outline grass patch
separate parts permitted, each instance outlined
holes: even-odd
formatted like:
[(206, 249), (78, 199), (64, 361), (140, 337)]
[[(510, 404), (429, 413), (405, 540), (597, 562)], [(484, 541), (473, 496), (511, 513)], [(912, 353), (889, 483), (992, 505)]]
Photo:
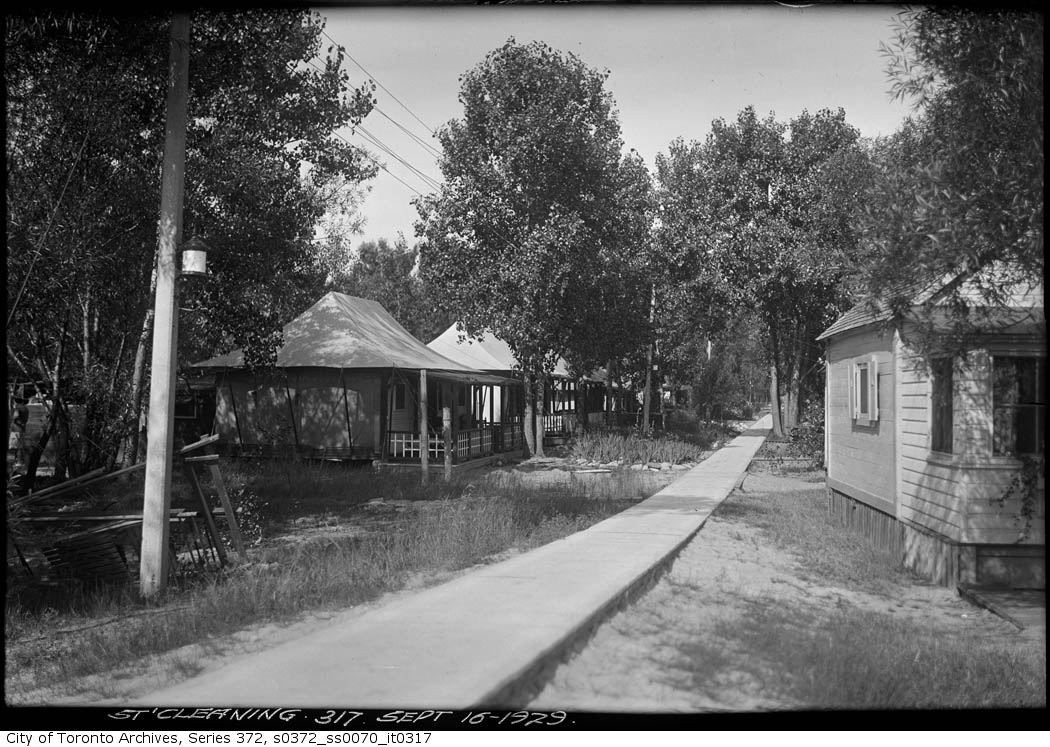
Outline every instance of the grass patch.
[[(23, 692), (49, 692), (48, 698), (75, 691), (76, 678), (99, 673), (257, 623), (289, 619), (302, 612), (345, 608), (404, 587), (415, 574), (463, 569), (510, 549), (527, 550), (576, 532), (637, 502), (629, 476), (621, 479), (615, 496), (583, 483), (532, 488), (518, 482), (456, 479), (446, 484), (438, 476), (422, 487), (417, 472), (375, 472), (290, 464), (253, 467), (241, 464), (228, 473), (232, 497), (247, 513), (251, 562), (216, 575), (191, 579), (150, 606), (137, 599), (133, 585), (86, 588), (46, 604), (32, 604), (9, 585), (5, 616), (8, 698)], [(305, 522), (318, 531), (293, 533)]]
[(575, 458), (602, 463), (617, 462), (626, 464), (667, 462), (673, 464), (701, 460), (706, 452), (713, 448), (719, 437), (717, 429), (713, 428), (698, 435), (687, 439), (674, 434), (662, 434), (649, 437), (633, 432), (605, 431), (588, 431), (576, 436), (571, 447), (570, 455)]
[(759, 493), (736, 491), (713, 512), (713, 516), (744, 521), (763, 530), (776, 546), (791, 551), (799, 560), (806, 574), (827, 583), (885, 593), (901, 582), (915, 578), (899, 561), (887, 552), (877, 549), (861, 537), (835, 524), (828, 514), (826, 494), (822, 487), (779, 492)]
[(1046, 707), (1046, 668), (1041, 653), (1030, 643), (1024, 646), (965, 632), (945, 635), (918, 623), (849, 606), (837, 609), (829, 616), (818, 616), (800, 606), (785, 606), (783, 600), (751, 600), (747, 613), (732, 622), (716, 626), (718, 635), (737, 642), (749, 654), (747, 666), (757, 669), (764, 663), (785, 674), (763, 680), (783, 690), (803, 707), (857, 709)]

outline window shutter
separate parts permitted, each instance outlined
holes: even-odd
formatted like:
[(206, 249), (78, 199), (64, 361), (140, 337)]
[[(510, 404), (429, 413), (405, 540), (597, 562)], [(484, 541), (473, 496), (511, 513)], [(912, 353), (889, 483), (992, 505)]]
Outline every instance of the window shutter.
[(868, 382), (868, 403), (869, 419), (874, 422), (879, 420), (878, 399), (878, 362), (876, 357), (872, 356), (869, 363)]
[(854, 362), (849, 365), (849, 400), (850, 418), (856, 420), (859, 414), (859, 407), (857, 394), (857, 390), (859, 379), (859, 371), (858, 367)]

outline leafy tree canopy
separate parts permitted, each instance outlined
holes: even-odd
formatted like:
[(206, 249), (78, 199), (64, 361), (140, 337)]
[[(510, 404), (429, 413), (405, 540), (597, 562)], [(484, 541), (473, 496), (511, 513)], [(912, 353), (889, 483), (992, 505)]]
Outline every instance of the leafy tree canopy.
[(488, 329), (506, 341), (527, 372), (550, 371), (558, 357), (563, 355), (582, 369), (606, 357), (622, 340), (639, 340), (628, 321), (645, 318), (648, 302), (647, 282), (638, 275), (648, 241), (650, 191), (648, 175), (637, 156), (622, 154), (619, 123), (611, 96), (604, 86), (607, 74), (591, 69), (573, 55), (560, 53), (539, 42), (521, 46), (511, 39), (460, 78), (463, 118), (449, 122), (438, 135), (445, 153), (440, 164), (445, 180), (440, 192), (418, 201), (422, 272), (437, 301), (472, 334)]
[(688, 351), (691, 337), (711, 338), (725, 328), (731, 315), (753, 309), (766, 327), (770, 360), (789, 391), (788, 426), (799, 409), (805, 383), (815, 386), (813, 375), (819, 350), (813, 339), (844, 305), (841, 281), (851, 271), (859, 243), (853, 224), (869, 169), (857, 130), (846, 122), (844, 111), (804, 112), (787, 123), (760, 117), (748, 106), (732, 123), (717, 119), (704, 143), (673, 141), (668, 154), (657, 157), (660, 204), (659, 248), (668, 271), (664, 337), (676, 348)]
[[(1002, 292), (1014, 282), (1043, 277), (1043, 13), (933, 7), (900, 14), (894, 40), (884, 47), (894, 97), (913, 100), (916, 115), (876, 149), (878, 176), (869, 198), (866, 238), (872, 260), (862, 274), (873, 296), (889, 300), (899, 314), (907, 307), (915, 280), (931, 280), (952, 272), (975, 271), (995, 264), (1009, 272), (977, 275), (978, 291), (991, 308), (1006, 302)], [(966, 300), (955, 291), (948, 306), (955, 310), (956, 332), (964, 339), (971, 321)]]
[[(133, 362), (142, 358), (152, 305), (150, 278), (154, 263), (168, 68), (169, 18), (161, 15), (113, 16), (88, 11), (8, 16), (6, 27), (8, 263), (8, 364), (33, 376), (68, 384), (63, 393), (97, 408), (88, 436), (102, 452), (111, 451), (112, 438), (99, 435), (106, 427), (119, 434), (138, 414), (120, 411), (144, 373)], [(279, 343), (280, 327), (321, 292), (327, 268), (318, 261), (312, 238), (315, 224), (327, 208), (333, 183), (355, 185), (375, 173), (364, 153), (334, 136), (336, 128), (359, 121), (372, 107), (371, 87), (351, 88), (338, 51), (321, 49), (322, 19), (310, 10), (195, 12), (191, 29), (184, 238), (197, 235), (211, 246), (209, 279), (181, 284), (180, 359), (192, 361), (233, 346), (245, 347), (253, 360), (264, 364)]]

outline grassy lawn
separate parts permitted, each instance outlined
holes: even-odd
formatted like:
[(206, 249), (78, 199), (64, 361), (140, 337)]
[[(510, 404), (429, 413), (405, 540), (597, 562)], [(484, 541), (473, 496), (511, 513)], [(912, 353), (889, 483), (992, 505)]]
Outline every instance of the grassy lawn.
[[(717, 633), (748, 654), (746, 667), (802, 707), (867, 709), (1013, 707), (1038, 707), (1046, 704), (1045, 648), (1018, 636), (991, 635), (976, 629), (943, 629), (935, 618), (904, 618), (843, 603), (830, 611), (802, 598), (792, 603), (764, 598), (748, 599), (746, 614), (717, 628)], [(823, 486), (780, 492), (749, 493), (745, 482), (743, 492), (738, 491), (717, 510), (716, 516), (758, 527), (773, 544), (797, 557), (801, 578), (844, 589), (895, 598), (895, 591), (917, 582), (893, 558), (872, 548), (863, 538), (829, 520)], [(697, 649), (696, 682), (706, 679), (708, 666), (699, 666), (704, 651)]]
[(72, 694), (78, 679), (258, 623), (291, 619), (303, 612), (342, 609), (402, 588), (422, 574), (435, 576), (481, 563), (505, 551), (526, 550), (572, 534), (626, 508), (644, 496), (630, 474), (619, 475), (612, 496), (608, 485), (581, 483), (535, 486), (511, 479), (491, 483), (484, 475), (460, 476), (447, 483), (435, 474), (426, 487), (420, 485), (418, 471), (371, 471), (288, 463), (234, 463), (223, 468), (233, 501), (242, 511), (241, 527), (250, 542), (249, 562), (217, 574), (190, 576), (158, 602), (146, 604), (136, 598), (133, 584), (91, 589), (67, 587), (64, 594), (43, 599), (9, 573), (5, 614), (6, 682), (9, 700), (22, 692)]

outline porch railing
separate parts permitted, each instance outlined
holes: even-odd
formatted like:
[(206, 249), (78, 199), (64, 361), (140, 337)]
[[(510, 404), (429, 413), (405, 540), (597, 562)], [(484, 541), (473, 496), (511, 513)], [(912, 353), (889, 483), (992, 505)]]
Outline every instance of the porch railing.
[(491, 425), (479, 428), (457, 432), (454, 457), (457, 462), (487, 456), (493, 454), (493, 434)]
[[(396, 431), (389, 431), (388, 436), (388, 458), (398, 460), (420, 460), (421, 454), (419, 434), (414, 432)], [(428, 460), (444, 460), (444, 443), (441, 435), (430, 433), (428, 440)]]
[[(454, 436), (453, 453), (453, 461), (457, 463), (519, 448), (522, 442), (521, 424), (493, 424), (456, 432)], [(418, 432), (390, 431), (388, 435), (388, 458), (392, 460), (420, 460), (420, 440)], [(430, 433), (429, 438), (428, 459), (435, 462), (444, 460), (444, 441), (441, 433)]]
[(522, 449), (524, 442), (523, 424), (519, 422), (506, 422), (494, 424), (494, 438), (496, 450), (499, 453), (515, 451)]
[(560, 435), (566, 432), (566, 421), (564, 413), (548, 413), (543, 415), (543, 421), (544, 435)]

